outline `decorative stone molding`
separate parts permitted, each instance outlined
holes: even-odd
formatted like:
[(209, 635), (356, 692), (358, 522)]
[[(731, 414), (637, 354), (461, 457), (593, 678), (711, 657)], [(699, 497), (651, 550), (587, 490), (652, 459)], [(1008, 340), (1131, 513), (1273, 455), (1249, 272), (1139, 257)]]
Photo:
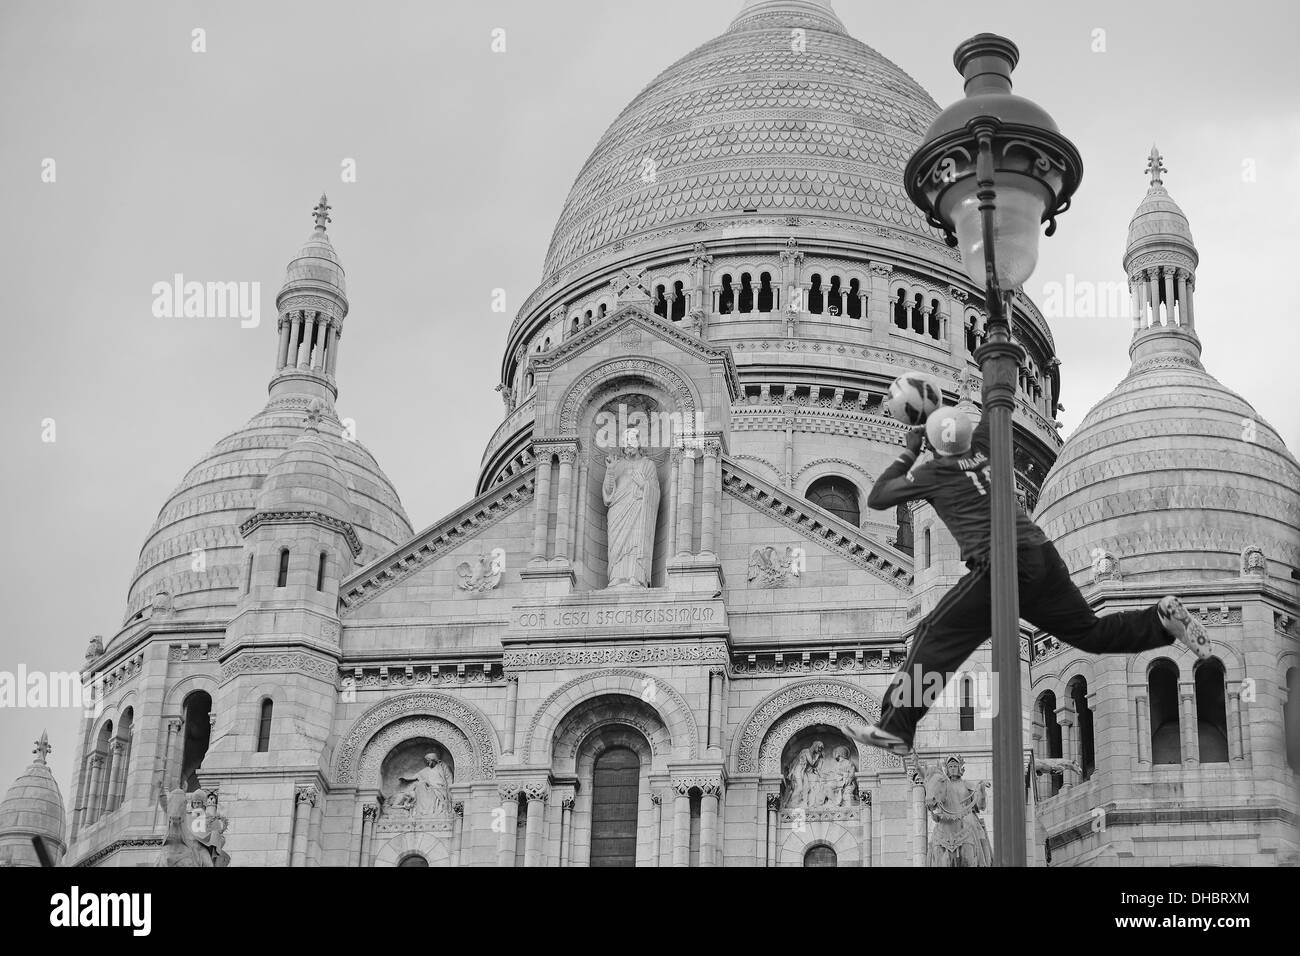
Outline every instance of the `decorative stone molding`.
[(120, 839), (110, 843), (74, 864), (64, 864), (85, 867), (93, 867), (111, 855), (121, 850), (125, 850), (141, 848), (157, 848), (164, 845), (165, 839), (161, 837), (151, 837), (150, 838)]
[(723, 786), (721, 776), (704, 776), (672, 777), (671, 788), (679, 795), (683, 796), (688, 795), (691, 789), (699, 789), (703, 795), (717, 796), (722, 792)]
[(477, 763), (473, 744), (462, 729), (445, 718), (430, 716), (411, 716), (390, 723), (368, 741), (362, 751), (356, 776), (358, 785), (379, 788), (382, 761), (393, 748), (408, 740), (419, 738), (433, 739), (448, 750), (452, 758), (451, 764), (455, 783), (466, 782)]
[(733, 759), (738, 773), (746, 774), (759, 772), (759, 749), (773, 725), (788, 712), (809, 703), (826, 704), (838, 704), (855, 713), (868, 723), (874, 723), (880, 718), (880, 703), (878, 699), (861, 688), (846, 682), (834, 680), (810, 680), (797, 683), (774, 692), (757, 705), (745, 720), (735, 738)]
[(470, 705), (448, 695), (426, 692), (399, 696), (371, 707), (354, 722), (339, 746), (335, 759), (335, 779), (340, 786), (356, 784), (358, 763), (367, 743), (385, 726), (404, 717), (418, 715), (442, 718), (460, 730), (470, 743), (473, 751), (471, 765), (457, 768), (457, 776), (462, 780), (492, 780), (496, 774), (496, 754), (495, 737), (482, 713)]
[(275, 524), (308, 522), (319, 525), (342, 535), (347, 542), (354, 558), (361, 555), (363, 547), (355, 530), (351, 523), (322, 512), (304, 510), (300, 511), (280, 511), (272, 512), (258, 511), (243, 522), (239, 527), (240, 533), (245, 537), (262, 524)]
[(312, 654), (297, 652), (283, 652), (261, 653), (249, 651), (240, 651), (222, 664), (220, 683), (224, 684), (245, 673), (277, 673), (290, 672), (303, 673), (334, 683), (338, 676), (338, 665), (335, 660)]
[(385, 558), (346, 582), (341, 590), (340, 602), (345, 609), (350, 610), (360, 607), (410, 576), (436, 558), (480, 534), (531, 501), (534, 490), (534, 474), (528, 471), (494, 487), (488, 492), (470, 502), (453, 515), (406, 545), (396, 554)]
[(821, 513), (813, 514), (803, 496), (779, 490), (741, 468), (729, 459), (724, 459), (722, 482), (725, 491), (776, 521), (794, 529), (807, 538), (908, 594), (912, 592), (913, 576), (910, 570), (901, 563), (903, 556), (895, 558), (873, 543), (857, 529), (847, 530), (848, 526)]
[(671, 643), (667, 644), (629, 645), (605, 647), (580, 646), (506, 651), (503, 656), (503, 666), (510, 669), (525, 670), (577, 666), (669, 664), (676, 663), (704, 663), (727, 660), (728, 654), (725, 644), (718, 643), (700, 644)]
[[(820, 724), (836, 727), (846, 722), (857, 723), (864, 716), (851, 707), (840, 704), (813, 704), (799, 707), (783, 715), (773, 722), (760, 742), (757, 761), (758, 773), (767, 776), (781, 776), (783, 772), (781, 764), (782, 753), (791, 738), (804, 729)], [(873, 769), (902, 767), (901, 758), (876, 748), (858, 747), (854, 746), (858, 750), (859, 772), (867, 772)]]
[(699, 405), (694, 391), (688, 381), (676, 370), (658, 360), (647, 358), (619, 358), (602, 363), (578, 378), (569, 388), (561, 404), (560, 411), (559, 429), (566, 434), (577, 433), (579, 413), (595, 392), (606, 383), (627, 376), (646, 378), (663, 388), (672, 398), (677, 406), (671, 410), (681, 413), (684, 421), (694, 421)]
[(545, 803), (549, 797), (550, 791), (549, 784), (543, 781), (523, 784), (522, 790), (528, 802), (538, 802)]
[[(890, 648), (876, 648), (868, 650), (858, 649), (851, 652), (836, 652), (823, 650), (818, 652), (750, 654), (732, 664), (732, 677), (763, 677), (773, 675), (853, 674), (866, 673), (892, 673), (897, 665), (891, 657)], [(893, 649), (895, 656), (902, 658), (901, 646)]]
[(447, 664), (407, 665), (401, 668), (380, 664), (365, 663), (341, 670), (341, 684), (354, 689), (381, 690), (400, 688), (419, 689), (435, 686), (452, 686), (472, 684), (488, 684), (498, 679), (493, 673), (495, 666), (494, 662), (461, 661)]
[(502, 803), (517, 801), (522, 789), (521, 785), (517, 782), (504, 782), (498, 785), (498, 795)]
[[(693, 712), (677, 690), (665, 682), (642, 671), (619, 668), (613, 668), (592, 672), (572, 679), (557, 689), (539, 705), (528, 727), (520, 752), (528, 756), (530, 764), (547, 764), (554, 733), (561, 720), (583, 700), (604, 694), (617, 694), (643, 700), (654, 709), (671, 733), (673, 749), (693, 759), (698, 757), (699, 735)], [(652, 700), (645, 700), (644, 695), (649, 688), (654, 688)], [(567, 702), (562, 705), (558, 703), (562, 698)]]
[(1248, 545), (1241, 551), (1241, 576), (1248, 576), (1267, 577), (1267, 563), (1263, 549), (1256, 545)]
[(831, 457), (823, 457), (812, 460), (804, 465), (794, 473), (793, 477), (796, 481), (811, 469), (826, 464), (835, 465), (855, 471), (862, 475), (866, 482), (874, 482), (874, 478), (858, 464), (846, 459)]

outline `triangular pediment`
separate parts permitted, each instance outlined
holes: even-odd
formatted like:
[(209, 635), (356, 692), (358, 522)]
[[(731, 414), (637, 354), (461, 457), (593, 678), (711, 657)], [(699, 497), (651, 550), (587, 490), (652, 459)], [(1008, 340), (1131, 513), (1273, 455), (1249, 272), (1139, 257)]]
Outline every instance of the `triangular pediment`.
[(621, 306), (608, 316), (567, 339), (543, 354), (532, 358), (534, 368), (539, 371), (549, 371), (564, 365), (612, 338), (623, 336), (628, 352), (643, 348), (644, 340), (636, 337), (650, 335), (668, 343), (691, 358), (722, 365), (732, 400), (740, 394), (740, 385), (733, 356), (729, 348), (712, 346), (677, 323), (663, 319), (642, 306), (628, 303)]
[(911, 594), (913, 586), (913, 561), (905, 553), (875, 540), (862, 531), (810, 503), (800, 495), (766, 482), (728, 457), (723, 457), (722, 490), (773, 521), (796, 531), (808, 540), (816, 543), (906, 594)]

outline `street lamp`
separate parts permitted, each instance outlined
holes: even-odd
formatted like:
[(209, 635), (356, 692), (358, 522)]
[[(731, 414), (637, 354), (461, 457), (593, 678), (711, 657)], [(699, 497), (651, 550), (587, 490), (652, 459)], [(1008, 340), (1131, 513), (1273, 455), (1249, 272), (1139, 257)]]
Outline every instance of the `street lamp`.
[(954, 64), (963, 77), (966, 96), (941, 113), (908, 163), (904, 175), (909, 198), (925, 213), (929, 224), (943, 231), (948, 245), (960, 247), (965, 268), (974, 283), (984, 286), (988, 315), (986, 340), (974, 353), (984, 379), (984, 409), (990, 424), (991, 598), (994, 673), (998, 675), (998, 708), (994, 720), (995, 865), (1025, 866), (1024, 777), (1012, 421), (1017, 373), (1025, 352), (1012, 338), (1008, 317), (1010, 293), (1025, 282), (1036, 267), (1039, 230), (1046, 221), (1048, 237), (1055, 231), (1055, 217), (1066, 210), (1083, 174), (1080, 154), (1041, 107), (1011, 92), (1011, 75), (1020, 55), (1014, 42), (994, 34), (980, 34), (960, 44), (954, 54)]

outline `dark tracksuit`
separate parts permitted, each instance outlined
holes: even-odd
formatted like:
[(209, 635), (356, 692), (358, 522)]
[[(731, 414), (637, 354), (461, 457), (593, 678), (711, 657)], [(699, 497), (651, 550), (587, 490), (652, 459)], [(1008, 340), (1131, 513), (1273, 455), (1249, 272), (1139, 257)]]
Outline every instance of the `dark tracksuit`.
[[(872, 509), (887, 509), (912, 499), (926, 499), (954, 537), (969, 571), (919, 624), (903, 666), (892, 681), (883, 706), (880, 726), (910, 743), (920, 720), (929, 708), (930, 698), (915, 691), (932, 675), (942, 675), (942, 684), (933, 683), (936, 691), (946, 685), (963, 662), (991, 633), (991, 606), (989, 571), (990, 519), (988, 463), (988, 416), (984, 416), (972, 435), (972, 452), (965, 458), (936, 458), (912, 469), (915, 456), (907, 450), (880, 475), (867, 500)], [(1098, 617), (1080, 594), (1053, 544), (1023, 510), (1017, 509), (1017, 546), (1020, 616), (1065, 642), (1093, 654), (1132, 653), (1170, 644), (1173, 639), (1160, 623), (1156, 607)]]

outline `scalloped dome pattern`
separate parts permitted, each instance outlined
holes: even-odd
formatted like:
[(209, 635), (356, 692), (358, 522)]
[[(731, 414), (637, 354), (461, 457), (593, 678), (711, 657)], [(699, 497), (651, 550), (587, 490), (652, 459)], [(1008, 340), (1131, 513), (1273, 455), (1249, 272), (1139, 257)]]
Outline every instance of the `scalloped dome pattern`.
[[(545, 276), (628, 237), (671, 225), (743, 216), (745, 210), (888, 223), (929, 236), (936, 235), (911, 204), (902, 185), (902, 168), (939, 109), (929, 95), (896, 65), (842, 31), (834, 14), (805, 3), (758, 4), (740, 15), (729, 31), (677, 61), (646, 87), (609, 127), (579, 174), (556, 224), (544, 268)], [(791, 50), (791, 28), (807, 30), (806, 53)], [(643, 182), (647, 157), (654, 162), (654, 182)]]
[[(169, 591), (178, 616), (201, 617), (233, 606), (243, 582), (243, 540), (238, 526), (254, 512), (264, 480), (289, 447), (303, 436), (309, 397), (294, 396), (273, 400), (241, 428), (217, 442), (213, 449), (192, 467), (166, 501), (143, 544), (128, 595), (126, 620), (149, 606), (160, 587)], [(320, 424), (320, 440), (346, 477), (352, 519), (363, 548), (361, 564), (374, 559), (412, 537), (413, 531), (396, 492), (371, 453), (357, 441), (343, 440), (339, 422), (326, 417)], [(204, 551), (203, 571), (193, 569), (193, 551)]]
[[(1160, 355), (1136, 363), (1128, 376), (1091, 410), (1064, 446), (1042, 489), (1036, 517), (1047, 536), (1053, 539), (1076, 580), (1087, 579), (1095, 547), (1115, 553), (1125, 580), (1160, 577), (1188, 580), (1210, 580), (1238, 574), (1241, 550), (1249, 545), (1260, 545), (1269, 559), (1300, 566), (1300, 463), (1289, 453), (1276, 431), (1259, 417), (1248, 401), (1222, 385), (1195, 360), (1181, 355)], [(1255, 441), (1245, 440), (1245, 419), (1255, 422)]]

